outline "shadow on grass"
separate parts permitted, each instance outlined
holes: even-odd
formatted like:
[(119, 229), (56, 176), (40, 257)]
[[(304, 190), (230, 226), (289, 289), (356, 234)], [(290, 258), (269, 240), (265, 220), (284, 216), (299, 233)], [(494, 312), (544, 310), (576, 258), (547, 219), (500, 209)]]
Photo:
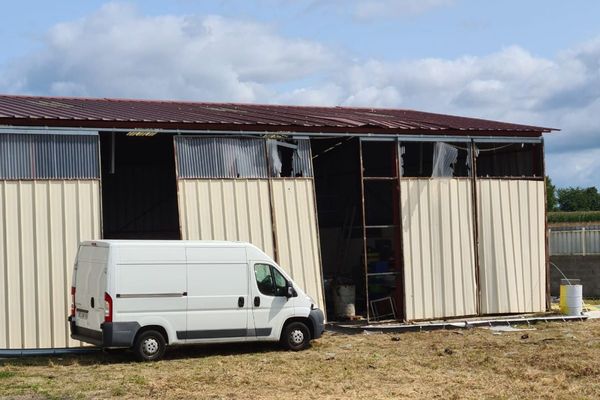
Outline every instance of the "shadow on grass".
[[(132, 352), (126, 349), (116, 349), (105, 351), (91, 348), (89, 352), (84, 353), (31, 356), (22, 356), (0, 359), (0, 367), (8, 365), (15, 366), (42, 366), (51, 364), (67, 366), (73, 365), (120, 364), (134, 363), (138, 362)], [(208, 344), (178, 346), (168, 347), (164, 357), (163, 361), (219, 356), (223, 356), (279, 352), (285, 352), (278, 343), (262, 342), (248, 343)]]

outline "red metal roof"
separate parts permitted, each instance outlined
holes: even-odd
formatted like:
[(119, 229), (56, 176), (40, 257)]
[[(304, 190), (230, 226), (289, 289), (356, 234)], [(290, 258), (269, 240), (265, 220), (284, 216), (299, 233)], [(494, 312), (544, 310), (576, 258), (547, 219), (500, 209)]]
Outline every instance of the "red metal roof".
[(408, 110), (397, 109), (301, 106), (163, 101), (93, 98), (74, 98), (7, 95), (0, 95), (0, 125), (53, 126), (107, 128), (145, 128), (213, 130), (317, 132), (453, 134), (463, 135), (482, 134), (492, 135), (537, 136), (556, 129)]

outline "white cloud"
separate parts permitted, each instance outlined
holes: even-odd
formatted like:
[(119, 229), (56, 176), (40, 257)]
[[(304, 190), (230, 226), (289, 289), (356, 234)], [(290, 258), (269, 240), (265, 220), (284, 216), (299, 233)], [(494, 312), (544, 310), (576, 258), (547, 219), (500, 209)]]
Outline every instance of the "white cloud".
[(483, 56), (465, 56), (452, 59), (431, 58), (396, 61), (362, 60), (340, 53), (315, 42), (284, 37), (268, 26), (250, 21), (228, 19), (216, 16), (144, 16), (132, 7), (111, 3), (87, 18), (55, 26), (47, 35), (43, 51), (14, 62), (11, 68), (0, 72), (0, 91), (58, 95), (185, 99), (204, 101), (223, 101), (396, 107), (417, 109), (561, 128), (564, 132), (547, 135), (548, 168), (558, 186), (600, 184), (600, 117), (600, 39), (587, 42), (563, 52), (552, 58), (539, 57), (518, 46), (511, 46)]
[(231, 20), (216, 16), (201, 17), (191, 16), (142, 16), (131, 6), (113, 3), (103, 7), (96, 13), (79, 21), (62, 23), (51, 29), (45, 40), (45, 51), (15, 63), (0, 81), (8, 91), (31, 92), (58, 95), (87, 95), (243, 101), (251, 102), (270, 96), (270, 85), (292, 81), (321, 70), (332, 62), (332, 55), (317, 43), (278, 36), (267, 26), (243, 20)]

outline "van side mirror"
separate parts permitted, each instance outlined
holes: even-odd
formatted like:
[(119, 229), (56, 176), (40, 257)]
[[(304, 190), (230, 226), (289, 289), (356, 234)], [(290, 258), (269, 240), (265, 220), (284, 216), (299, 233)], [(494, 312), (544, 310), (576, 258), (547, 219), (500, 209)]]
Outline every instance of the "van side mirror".
[(292, 284), (288, 281), (287, 284), (286, 297), (289, 298), (293, 297), (297, 297), (298, 295), (297, 291), (293, 288)]

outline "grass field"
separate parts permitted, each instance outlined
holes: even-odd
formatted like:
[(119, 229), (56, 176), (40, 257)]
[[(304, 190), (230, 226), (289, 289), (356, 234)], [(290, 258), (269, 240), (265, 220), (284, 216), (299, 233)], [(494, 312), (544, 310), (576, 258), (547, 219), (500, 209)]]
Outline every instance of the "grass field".
[(328, 333), (308, 350), (296, 353), (282, 351), (271, 345), (227, 345), (178, 348), (168, 351), (166, 360), (154, 363), (134, 363), (127, 353), (106, 355), (101, 353), (75, 356), (18, 358), (0, 360), (0, 396), (14, 396), (21, 399), (54, 398), (106, 398), (113, 397), (136, 398), (280, 399), (411, 398), (600, 398), (600, 319), (585, 322), (537, 324), (534, 330), (514, 332), (495, 332), (484, 329), (395, 334), (365, 334), (347, 335)]

